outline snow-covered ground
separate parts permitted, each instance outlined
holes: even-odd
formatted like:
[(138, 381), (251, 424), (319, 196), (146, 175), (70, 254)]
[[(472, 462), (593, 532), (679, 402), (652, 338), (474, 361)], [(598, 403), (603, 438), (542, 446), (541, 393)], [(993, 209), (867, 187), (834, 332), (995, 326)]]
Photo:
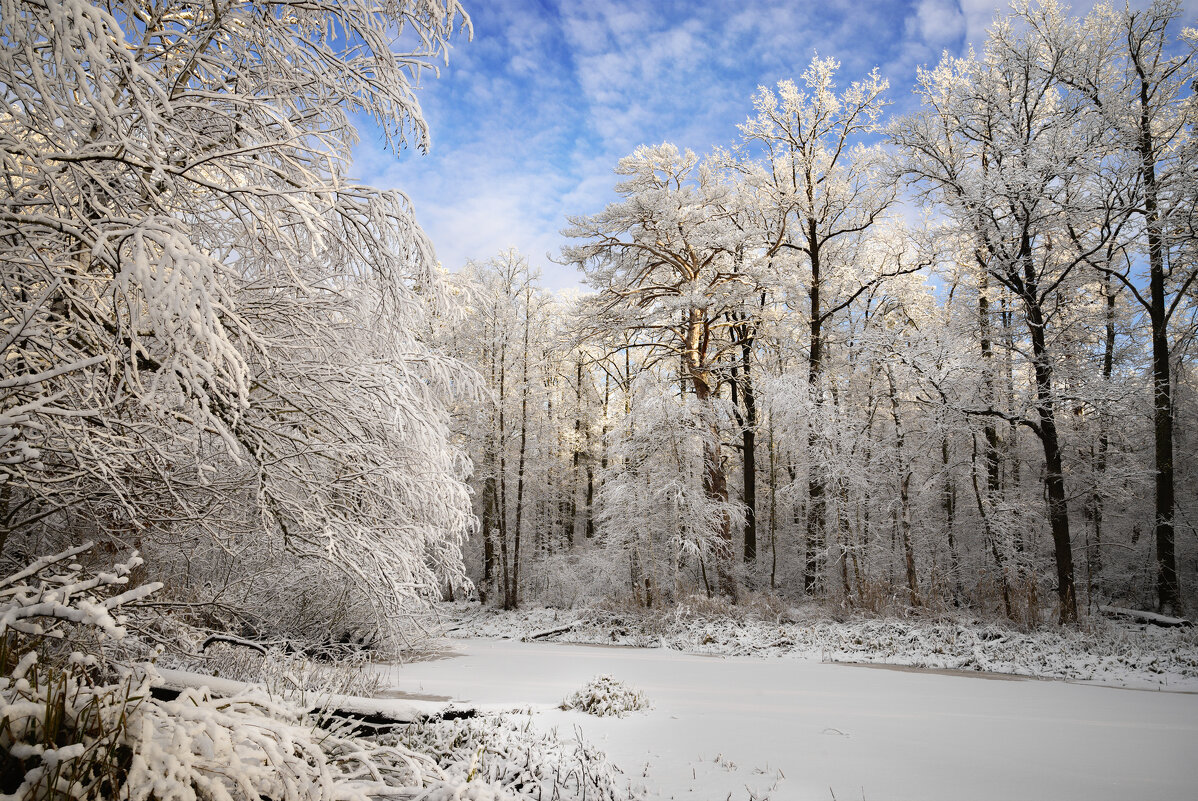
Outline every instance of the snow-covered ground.
[[(527, 711), (530, 725), (571, 738), (576, 730), (606, 752), (650, 798), (723, 799), (887, 799), (1038, 799), (1100, 801), (1104, 799), (1193, 799), (1198, 793), (1198, 694), (1120, 689), (1072, 683), (821, 663), (815, 660), (695, 655), (672, 650), (472, 639), (447, 641), (437, 657), (388, 669), (393, 692), (447, 697), (460, 701)], [(597, 717), (557, 708), (566, 696), (604, 672), (645, 693), (653, 708), (621, 717)]]

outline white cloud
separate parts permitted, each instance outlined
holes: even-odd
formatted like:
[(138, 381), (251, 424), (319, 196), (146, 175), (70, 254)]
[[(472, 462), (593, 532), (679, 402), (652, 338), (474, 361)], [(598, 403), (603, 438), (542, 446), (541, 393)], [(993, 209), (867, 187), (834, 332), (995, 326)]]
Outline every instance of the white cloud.
[(957, 0), (919, 0), (915, 13), (918, 23), (920, 37), (930, 45), (942, 45), (955, 44), (956, 40), (966, 31), (966, 19)]
[[(355, 172), (374, 184), (408, 191), (445, 267), (457, 269), (469, 258), (484, 259), (513, 245), (543, 268), (548, 286), (577, 285), (578, 276), (545, 260), (546, 252), (558, 252), (566, 215), (595, 213), (613, 198), (615, 161), (641, 144), (669, 141), (701, 152), (735, 141), (737, 124), (751, 113), (750, 95), (756, 87), (799, 76), (815, 51), (842, 61), (841, 84), (855, 80), (877, 64), (891, 83), (896, 112), (914, 104), (908, 89), (918, 65), (937, 62), (943, 49), (959, 52), (971, 41), (980, 48), (995, 12), (1008, 10), (1005, 0), (913, 0), (908, 4), (830, 0), (816, 8), (789, 0), (665, 0), (649, 5), (640, 0), (512, 0), (477, 12), (475, 42), (458, 42), (442, 81), (431, 81), (422, 91), (435, 147), (429, 157), (392, 159), (367, 143), (357, 149)], [(1198, 0), (1185, 0), (1183, 18), (1193, 25)], [(1095, 0), (1084, 0), (1074, 11), (1083, 15)]]

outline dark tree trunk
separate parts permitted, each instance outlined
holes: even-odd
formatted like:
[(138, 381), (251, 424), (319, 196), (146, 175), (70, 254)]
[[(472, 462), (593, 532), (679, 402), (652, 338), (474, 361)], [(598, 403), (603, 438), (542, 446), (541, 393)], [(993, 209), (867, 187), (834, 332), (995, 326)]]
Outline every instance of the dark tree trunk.
[(750, 324), (746, 322), (743, 327), (744, 333), (741, 340), (743, 380), (742, 387), (742, 395), (745, 408), (745, 422), (742, 432), (743, 460), (743, 475), (745, 514), (743, 557), (745, 564), (755, 563), (757, 555), (756, 479), (755, 438), (757, 423), (757, 415), (751, 369), (751, 360), (753, 341)]
[[(820, 557), (824, 548), (826, 525), (826, 481), (819, 460), (823, 444), (813, 424), (808, 433), (808, 489), (807, 534), (805, 547), (804, 590), (810, 594), (816, 591), (820, 569)], [(810, 220), (809, 227), (810, 258), (812, 277), (809, 292), (810, 314), (808, 379), (817, 422), (822, 408), (821, 377), (823, 352), (819, 248), (815, 220)]]
[(585, 520), (585, 538), (589, 540), (594, 538), (594, 522), (592, 510), (594, 497), (594, 478), (592, 465), (588, 463), (586, 471)]
[[(1090, 595), (1096, 589), (1101, 590), (1103, 565), (1102, 540), (1105, 506), (1101, 484), (1106, 472), (1110, 437), (1110, 422), (1106, 413), (1102, 411), (1099, 415), (1099, 436), (1094, 452), (1094, 486), (1091, 493), (1089, 513), (1092, 525), (1093, 541), (1088, 551), (1087, 575)], [(1106, 321), (1102, 373), (1104, 384), (1109, 385), (1113, 372), (1113, 361), (1116, 338), (1115, 319), (1116, 296), (1113, 290), (1110, 274), (1104, 278), (1103, 289), (1106, 311)]]
[(567, 520), (566, 527), (567, 547), (572, 550), (574, 545), (574, 537), (577, 524), (578, 489), (581, 462), (582, 446), (582, 387), (583, 369), (582, 356), (580, 352), (576, 366), (576, 376), (575, 399), (576, 403), (571, 477)]
[(992, 522), (992, 516), (988, 507), (989, 501), (985, 498), (978, 479), (977, 458), (978, 453), (976, 434), (973, 438), (973, 453), (971, 475), (971, 479), (979, 517), (982, 523), (984, 536), (989, 547), (999, 576), (1001, 595), (1003, 601), (1004, 613), (1008, 619), (1013, 619), (1013, 609), (1011, 599), (1010, 583), (1006, 566), (998, 545), (998, 538)]
[(523, 516), (523, 502), (524, 498), (528, 411), (528, 370), (530, 325), (531, 309), (530, 296), (526, 291), (526, 298), (522, 376), (520, 441), (518, 457), (515, 517), (515, 528), (513, 542), (513, 560), (510, 596), (506, 609), (515, 609), (519, 603), (519, 578)]
[[(978, 306), (980, 342), (984, 387), (986, 395), (985, 401), (987, 405), (994, 406), (996, 398), (993, 375), (993, 348), (990, 304), (987, 292), (989, 286), (984, 272), (980, 281)], [(997, 499), (1001, 488), (1000, 473), (999, 438), (996, 426), (991, 417), (984, 421), (984, 437), (986, 444), (984, 459), (986, 475), (986, 485), (992, 505)]]
[[(747, 314), (730, 312), (725, 317), (731, 322), (735, 322), (731, 329), (741, 352), (741, 359), (731, 364), (731, 380), (732, 405), (741, 433), (743, 503), (745, 507), (742, 559), (748, 565), (755, 563), (757, 552), (755, 433), (757, 424), (757, 416), (751, 368), (752, 348), (755, 335), (753, 325)], [(740, 413), (740, 406), (743, 401), (744, 413)]]
[(1154, 411), (1155, 502), (1154, 531), (1157, 565), (1157, 592), (1158, 612), (1171, 615), (1181, 609), (1180, 588), (1176, 562), (1174, 521), (1175, 501), (1173, 450), (1174, 431), (1168, 334), (1168, 308), (1165, 287), (1164, 238), (1160, 216), (1155, 164), (1155, 149), (1150, 118), (1150, 86), (1137, 51), (1133, 59), (1140, 78), (1140, 107), (1139, 144), (1150, 274), (1149, 314), (1151, 326)]
[(899, 410), (896, 383), (891, 369), (887, 368), (886, 372), (890, 395), (892, 417), (895, 429), (895, 453), (899, 466), (900, 526), (909, 599), (911, 606), (920, 606), (915, 558), (911, 536), (912, 530), (910, 494), (909, 489), (911, 474), (911, 467), (905, 456), (905, 432)]
[(941, 456), (943, 476), (942, 498), (941, 502), (945, 520), (945, 528), (949, 554), (953, 605), (961, 606), (963, 593), (961, 585), (960, 566), (960, 558), (956, 544), (955, 531), (957, 496), (957, 491), (950, 460), (950, 444), (948, 434), (943, 434), (941, 442)]
[(483, 574), (482, 585), (480, 589), (480, 601), (486, 603), (495, 578), (495, 503), (496, 481), (491, 475), (486, 481), (484, 486), (485, 506), (482, 521), (483, 555)]
[[(707, 360), (710, 332), (703, 308), (691, 307), (687, 313), (685, 334), (682, 346), (686, 369), (707, 431), (703, 448), (703, 489), (705, 498), (717, 503), (726, 504), (728, 500), (728, 489), (720, 453), (721, 445), (720, 434), (714, 407), (714, 390), (711, 372)], [(721, 513), (717, 534), (716, 553), (716, 566), (720, 592), (731, 598), (736, 599), (737, 589), (732, 572), (733, 545), (730, 519), (726, 513)]]
[(1037, 401), (1038, 434), (1042, 444), (1045, 461), (1045, 487), (1047, 496), (1050, 527), (1053, 540), (1058, 582), (1057, 591), (1060, 608), (1060, 622), (1069, 623), (1077, 621), (1077, 611), (1067, 498), (1064, 480), (1063, 459), (1056, 422), (1052, 367), (1049, 360), (1046, 341), (1046, 320), (1041, 306), (1033, 268), (1030, 263), (1030, 244), (1026, 237), (1021, 248), (1025, 264), (1023, 300), (1032, 348)]
[[(703, 464), (704, 469), (703, 486), (705, 497), (715, 502), (726, 503), (728, 499), (727, 481), (721, 465), (719, 432), (714, 426), (714, 420), (710, 420), (712, 425), (704, 445)], [(736, 590), (730, 567), (733, 551), (730, 521), (725, 513), (722, 517), (718, 533), (719, 540), (717, 544), (716, 561), (720, 592), (730, 597), (735, 597)], [(712, 398), (707, 375), (692, 370), (691, 375), (697, 401), (708, 414)]]
[[(1003, 293), (1001, 316), (1004, 333), (1005, 401), (1006, 409), (1011, 418), (1003, 451), (1008, 469), (1001, 483), (1001, 493), (1018, 493), (1021, 486), (1021, 458), (1019, 448), (1019, 423), (1014, 417), (1015, 408), (1014, 355), (1016, 351), (1014, 331), (1014, 309), (1007, 292)], [(1017, 524), (1011, 534), (1011, 539), (1015, 554), (1021, 554), (1025, 548), (1021, 529)], [(1015, 569), (1018, 576), (1021, 566), (1016, 559)]]
[(769, 520), (771, 560), (770, 579), (770, 590), (776, 589), (777, 551), (776, 537), (777, 531), (777, 507), (776, 503), (777, 461), (772, 424), (769, 431), (769, 445), (770, 467), (769, 473), (770, 487), (770, 513)]
[(505, 394), (506, 374), (506, 341), (500, 347), (499, 388), (498, 440), (497, 447), (499, 455), (497, 509), (502, 592), (504, 609), (511, 609), (511, 590), (509, 553), (507, 531), (506, 457), (506, 398)]

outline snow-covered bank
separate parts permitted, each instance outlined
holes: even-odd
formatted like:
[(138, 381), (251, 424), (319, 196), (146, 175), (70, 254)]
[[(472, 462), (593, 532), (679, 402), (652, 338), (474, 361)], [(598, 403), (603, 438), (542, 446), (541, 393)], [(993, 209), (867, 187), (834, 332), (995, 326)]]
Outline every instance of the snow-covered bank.
[[(451, 641), (453, 657), (406, 664), (388, 675), (398, 691), (447, 695), (459, 702), (527, 709), (524, 726), (590, 741), (626, 773), (633, 785), (644, 784), (649, 798), (814, 800), (819, 799), (1022, 800), (1190, 799), (1198, 782), (1198, 764), (1190, 754), (1198, 735), (1198, 694), (1131, 691), (1058, 682), (1002, 681), (919, 672), (868, 669), (803, 660), (700, 656), (662, 649), (606, 648), (570, 644), (473, 639)], [(643, 691), (654, 707), (622, 717), (598, 717), (558, 708), (562, 700), (601, 672), (609, 674)]]
[(913, 618), (859, 618), (840, 621), (825, 619), (801, 620), (797, 614), (774, 621), (750, 616), (739, 617), (699, 615), (681, 607), (666, 615), (591, 609), (561, 610), (535, 608), (509, 612), (465, 604), (447, 604), (442, 607), (445, 631), (453, 637), (524, 638), (559, 629), (543, 639), (580, 644), (612, 644), (678, 650), (686, 653), (737, 656), (786, 656), (832, 662), (874, 663), (954, 670), (979, 671), (1102, 683), (1135, 688), (1198, 690), (1198, 630), (1167, 629), (1102, 620), (1089, 620), (1085, 629), (1053, 628), (1026, 631), (964, 620)]

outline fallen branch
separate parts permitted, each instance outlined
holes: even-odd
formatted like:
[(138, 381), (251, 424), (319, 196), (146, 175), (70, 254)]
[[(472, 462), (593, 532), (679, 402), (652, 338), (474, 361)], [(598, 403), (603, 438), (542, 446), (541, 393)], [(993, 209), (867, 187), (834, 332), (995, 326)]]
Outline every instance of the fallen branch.
[(211, 634), (203, 642), (200, 647), (201, 652), (206, 651), (209, 646), (215, 642), (219, 642), (241, 646), (254, 650), (265, 656), (267, 653), (267, 647), (262, 643), (225, 634)]
[(1102, 613), (1110, 616), (1131, 619), (1141, 622), (1164, 627), (1190, 627), (1194, 624), (1187, 619), (1170, 617), (1151, 612), (1143, 611), (1111, 606), (1101, 605), (1097, 608)]
[(570, 623), (561, 625), (553, 628), (529, 634), (521, 637), (521, 641), (526, 642), (543, 639), (569, 631), (579, 625), (579, 621), (575, 621)]

